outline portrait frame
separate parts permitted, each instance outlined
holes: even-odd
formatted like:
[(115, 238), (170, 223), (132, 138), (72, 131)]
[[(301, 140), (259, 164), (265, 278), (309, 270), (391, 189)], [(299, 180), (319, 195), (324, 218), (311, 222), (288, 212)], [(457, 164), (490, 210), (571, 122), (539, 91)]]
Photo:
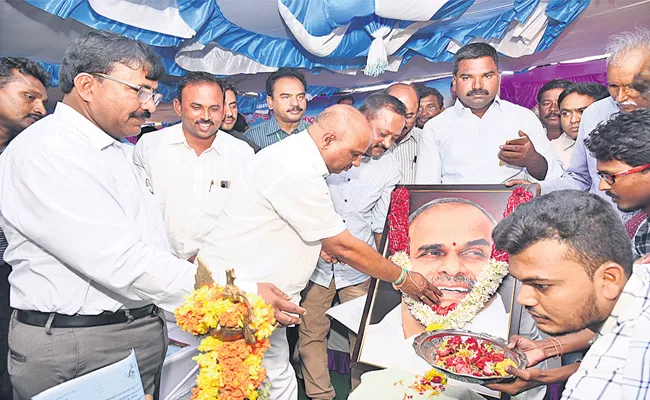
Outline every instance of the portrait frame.
[[(498, 221), (502, 220), (505, 208), (515, 187), (507, 187), (503, 185), (397, 185), (395, 189), (406, 188), (410, 194), (409, 215), (423, 205), (433, 200), (445, 198), (459, 198), (473, 201), (480, 205)], [(361, 356), (369, 325), (376, 324), (389, 312), (397, 306), (401, 300), (400, 294), (392, 288), (391, 283), (371, 279), (355, 346), (352, 356), (352, 373), (353, 389), (359, 381), (362, 373), (383, 369), (385, 366), (374, 364), (363, 360)], [(498, 292), (507, 310), (509, 309), (508, 318), (508, 337), (519, 334), (523, 307), (516, 302), (516, 295), (522, 285), (509, 275), (502, 282)], [(389, 224), (387, 219), (381, 241), (377, 250), (385, 257), (389, 256), (388, 236)], [(510, 396), (501, 392), (497, 396), (479, 392), (486, 399), (510, 400)]]

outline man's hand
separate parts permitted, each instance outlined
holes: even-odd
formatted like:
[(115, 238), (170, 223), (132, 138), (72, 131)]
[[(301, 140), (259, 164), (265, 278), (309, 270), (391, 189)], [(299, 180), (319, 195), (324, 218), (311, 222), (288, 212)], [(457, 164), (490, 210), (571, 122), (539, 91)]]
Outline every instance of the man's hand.
[(304, 309), (289, 301), (292, 298), (283, 292), (274, 285), (270, 283), (258, 283), (258, 294), (269, 304), (273, 307), (275, 312), (274, 315), (278, 323), (285, 326), (295, 324), (300, 324), (301, 320), (297, 317), (287, 314), (289, 313), (303, 315), (307, 311)]
[(522, 185), (527, 190), (533, 190), (536, 192), (536, 196), (540, 196), (541, 194), (541, 187), (538, 183), (534, 183), (527, 180), (523, 180), (518, 179), (514, 180), (509, 180), (504, 183), (506, 187), (511, 187), (517, 185)]
[(320, 258), (324, 260), (325, 262), (330, 263), (337, 263), (339, 262), (334, 255), (332, 255), (323, 249), (321, 249), (321, 251)]
[(509, 366), (505, 368), (507, 373), (516, 377), (514, 381), (507, 383), (490, 384), (485, 386), (493, 390), (504, 392), (510, 395), (516, 395), (533, 388), (545, 384), (539, 380), (542, 378), (542, 370), (537, 368), (528, 368), (524, 370), (519, 369)]
[(439, 296), (442, 296), (442, 292), (422, 275), (416, 272), (411, 271), (408, 274), (403, 284), (399, 289), (414, 299), (418, 299), (428, 305), (431, 306), (440, 302)]
[(528, 168), (531, 164), (539, 160), (541, 156), (536, 150), (532, 142), (523, 131), (519, 131), (520, 138), (523, 138), (523, 143), (515, 144), (505, 144), (500, 147), (500, 151), (497, 157), (504, 162), (511, 165)]
[(517, 335), (515, 335), (510, 338), (508, 346), (510, 349), (514, 349), (515, 347), (524, 352), (528, 361), (528, 367), (533, 366), (546, 359), (544, 352), (535, 342), (531, 340)]

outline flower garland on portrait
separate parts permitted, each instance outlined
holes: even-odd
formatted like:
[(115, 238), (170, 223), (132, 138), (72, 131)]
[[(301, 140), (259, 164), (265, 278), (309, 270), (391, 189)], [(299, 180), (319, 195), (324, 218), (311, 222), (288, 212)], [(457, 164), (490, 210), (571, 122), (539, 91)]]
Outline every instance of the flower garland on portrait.
[(270, 337), (276, 326), (273, 308), (259, 296), (241, 292), (234, 284), (234, 275), (229, 276), (229, 283), (225, 286), (210, 284), (199, 285), (174, 312), (176, 322), (183, 330), (203, 338), (198, 348), (201, 353), (194, 358), (200, 369), (192, 395), (192, 400), (265, 400), (270, 398), (269, 384), (263, 385), (267, 373), (262, 364), (263, 355), (270, 346)]
[[(467, 324), (483, 309), (485, 305), (496, 292), (503, 279), (508, 273), (508, 253), (498, 251), (493, 245), (491, 258), (478, 276), (477, 280), (472, 289), (458, 304), (452, 304), (445, 307), (437, 306), (431, 307), (403, 293), (403, 298), (412, 316), (425, 326), (427, 331), (433, 331), (443, 329), (462, 329)], [(398, 188), (391, 194), (391, 207), (388, 219), (389, 225), (388, 238), (392, 261), (400, 267), (410, 271), (412, 267), (409, 256), (409, 249), (410, 245), (408, 220), (409, 216), (410, 194), (407, 188)], [(510, 215), (517, 205), (531, 200), (534, 195), (522, 188), (516, 188), (508, 200), (504, 214), (504, 218)]]

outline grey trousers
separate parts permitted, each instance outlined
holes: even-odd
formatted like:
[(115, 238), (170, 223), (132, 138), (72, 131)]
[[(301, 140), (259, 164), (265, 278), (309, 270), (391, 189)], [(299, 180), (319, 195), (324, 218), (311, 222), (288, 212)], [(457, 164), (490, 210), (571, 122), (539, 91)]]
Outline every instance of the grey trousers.
[(135, 349), (140, 374), (146, 394), (154, 394), (166, 352), (168, 342), (166, 325), (162, 314), (141, 318), (128, 323), (82, 328), (50, 328), (49, 334), (45, 327), (38, 327), (25, 324), (18, 321), (14, 312), (12, 316), (9, 332), (9, 346), (8, 369), (14, 390), (14, 400), (30, 399), (35, 395), (47, 389), (121, 360), (128, 356), (131, 348)]

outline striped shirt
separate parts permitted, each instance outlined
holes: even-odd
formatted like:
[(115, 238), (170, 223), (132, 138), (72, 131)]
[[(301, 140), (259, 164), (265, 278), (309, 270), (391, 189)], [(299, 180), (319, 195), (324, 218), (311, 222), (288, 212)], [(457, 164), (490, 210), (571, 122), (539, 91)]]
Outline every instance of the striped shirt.
[(562, 396), (562, 400), (619, 400), (647, 399), (650, 391), (650, 321), (650, 265), (634, 265), (633, 273), (629, 279), (611, 314), (598, 332), (594, 342), (580, 364), (579, 370), (569, 378)]
[(644, 256), (645, 254), (650, 253), (650, 225), (648, 220), (646, 217), (641, 223), (638, 227), (637, 231), (633, 238), (633, 246), (634, 258), (638, 259)]
[(400, 167), (401, 177), (400, 184), (415, 184), (415, 176), (418, 146), (422, 131), (420, 128), (414, 127), (404, 138), (399, 144), (394, 144), (392, 151), (399, 163)]
[[(288, 137), (289, 135), (281, 129), (277, 121), (273, 115), (268, 121), (267, 121), (251, 128), (245, 132), (245, 136), (262, 148), (264, 148), (280, 141)], [(307, 129), (308, 125), (303, 119), (298, 124), (298, 126), (289, 134), (294, 134)]]

